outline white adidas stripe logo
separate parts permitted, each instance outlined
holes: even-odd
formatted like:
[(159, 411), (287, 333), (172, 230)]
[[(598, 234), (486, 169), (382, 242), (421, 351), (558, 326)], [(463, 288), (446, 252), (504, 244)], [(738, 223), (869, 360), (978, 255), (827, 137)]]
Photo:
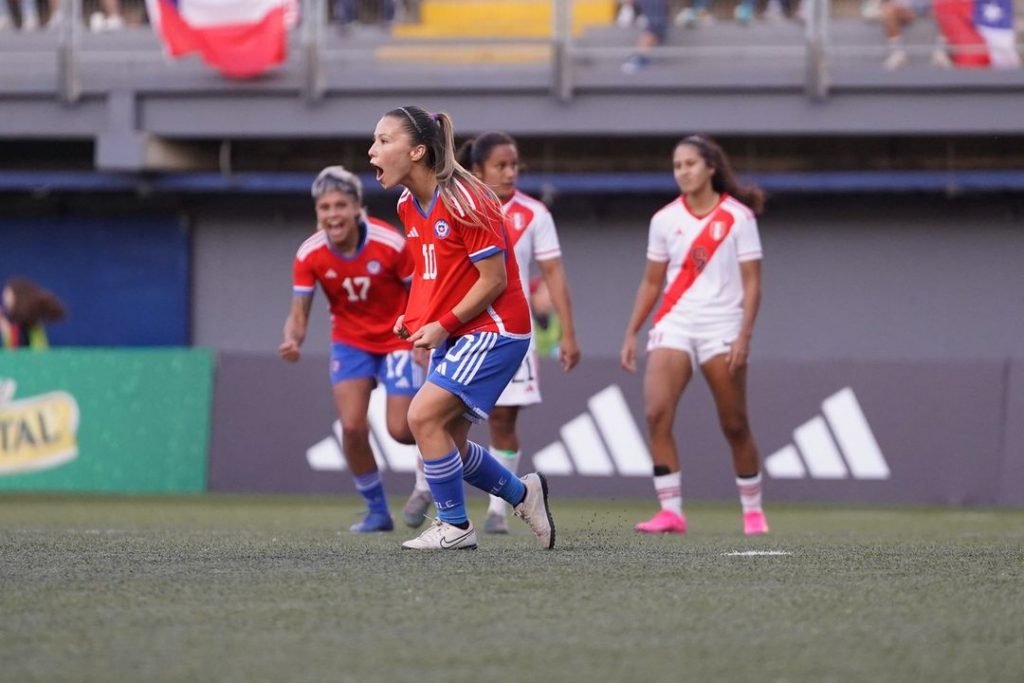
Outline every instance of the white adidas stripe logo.
[[(823, 416), (816, 416), (794, 430), (794, 444), (787, 445), (765, 458), (765, 471), (773, 479), (832, 479), (885, 480), (890, 478), (890, 470), (852, 389), (847, 386), (822, 402)], [(554, 476), (567, 476), (575, 472), (582, 476), (650, 476), (652, 463), (648, 449), (619, 386), (610, 385), (590, 398), (587, 404), (588, 410), (561, 427), (559, 440), (543, 448), (533, 456), (534, 468)], [(418, 453), (414, 445), (400, 444), (389, 436), (386, 425), (386, 395), (382, 387), (372, 393), (369, 415), (372, 448), (380, 471), (415, 472)], [(341, 445), (341, 421), (335, 421), (331, 435), (306, 450), (308, 464), (314, 471), (341, 471), (347, 469)]]
[[(622, 476), (650, 476), (652, 469), (651, 457), (621, 390), (617, 385), (610, 385), (587, 400), (588, 411), (571, 420), (560, 428), (561, 439), (538, 451), (533, 457), (534, 467), (548, 475), (571, 475), (574, 471), (583, 476), (610, 477), (617, 473)], [(369, 417), (371, 429), (371, 446), (380, 471), (390, 469), (397, 472), (415, 472), (418, 453), (415, 446), (401, 444), (393, 440), (387, 432), (385, 406), (386, 396), (382, 387), (371, 393)], [(334, 421), (333, 434), (307, 449), (307, 462), (314, 471), (340, 471), (346, 469), (346, 462), (340, 445), (342, 437), (340, 421)]]
[[(383, 387), (378, 387), (371, 394), (370, 407), (368, 415), (370, 426), (370, 443), (380, 472), (389, 468), (397, 472), (414, 472), (419, 455), (415, 445), (400, 444), (389, 436), (386, 421), (386, 393)], [(328, 436), (308, 449), (306, 455), (309, 466), (315, 471), (338, 471), (345, 470), (347, 466), (341, 446), (342, 439), (341, 424), (339, 419), (332, 424), (333, 436)]]
[(823, 417), (818, 415), (795, 429), (793, 435), (795, 443), (786, 446), (765, 458), (765, 470), (774, 479), (843, 479), (851, 477), (855, 479), (880, 480), (890, 479), (890, 470), (852, 389), (846, 387), (822, 402)]
[(552, 475), (571, 475), (574, 467), (581, 476), (614, 476), (616, 469), (621, 476), (650, 476), (652, 471), (651, 456), (629, 409), (621, 389), (616, 385), (610, 385), (588, 399), (588, 411), (571, 420), (560, 428), (561, 439), (537, 452), (533, 457), (534, 467), (539, 471)]

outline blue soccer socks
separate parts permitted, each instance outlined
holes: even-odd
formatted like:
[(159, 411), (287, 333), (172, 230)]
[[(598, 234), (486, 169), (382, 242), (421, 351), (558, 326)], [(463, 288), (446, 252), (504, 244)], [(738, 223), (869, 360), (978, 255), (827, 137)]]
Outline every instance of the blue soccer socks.
[(464, 470), (463, 463), (458, 450), (454, 449), (451, 453), (437, 460), (424, 460), (424, 473), (431, 491), (438, 513), (438, 517), (441, 521), (454, 525), (460, 525), (468, 523), (463, 485)]
[(512, 472), (504, 466), (483, 447), (469, 440), (467, 454), (463, 474), (465, 481), (477, 488), (503, 499), (514, 506), (522, 501), (526, 492), (525, 486), (519, 478)]
[(366, 502), (371, 513), (378, 513), (389, 514), (387, 500), (380, 474), (378, 470), (364, 475), (354, 475), (355, 485), (357, 490)]

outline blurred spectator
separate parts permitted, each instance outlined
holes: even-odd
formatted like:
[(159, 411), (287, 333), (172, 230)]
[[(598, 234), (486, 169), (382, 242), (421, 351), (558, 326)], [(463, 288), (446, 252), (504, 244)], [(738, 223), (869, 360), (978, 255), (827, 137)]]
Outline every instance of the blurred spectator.
[[(888, 43), (888, 53), (882, 65), (887, 70), (895, 70), (908, 65), (909, 57), (904, 42), (903, 30), (918, 18), (927, 16), (931, 8), (929, 0), (881, 0), (877, 5), (877, 15), (882, 23)], [(944, 45), (940, 42), (933, 51), (931, 59), (932, 64), (944, 68), (949, 68), (952, 64)], [(867, 3), (861, 13), (866, 17), (876, 16), (876, 9)]]
[(40, 15), (37, 0), (0, 0), (0, 31), (9, 27), (18, 28), (23, 31), (32, 31), (38, 29), (40, 25)]
[(616, 19), (616, 24), (622, 28), (629, 28), (634, 24), (637, 18), (637, 12), (634, 4), (634, 0), (622, 0), (619, 4)]
[[(61, 25), (70, 5), (65, 5), (66, 0), (0, 0), (0, 31), (11, 26), (26, 31), (36, 30), (41, 26), (55, 28)], [(95, 31), (120, 29), (126, 25), (140, 25), (145, 23), (145, 5), (143, 0), (83, 0), (82, 9), (84, 18), (91, 30)]]
[[(61, 25), (64, 16), (62, 7), (64, 0), (46, 0), (47, 10), (45, 17), (45, 27), (50, 28), (55, 28)], [(41, 5), (44, 0), (37, 0)], [(37, 9), (42, 10), (41, 6)]]
[(753, 19), (755, 12), (755, 4), (754, 0), (742, 0), (734, 9), (734, 19), (741, 24), (746, 25)]
[(125, 21), (120, 0), (100, 0), (99, 7), (101, 8), (89, 15), (89, 29), (95, 32), (123, 29), (125, 25)]
[(694, 0), (690, 6), (682, 8), (676, 15), (674, 20), (676, 25), (688, 28), (693, 28), (699, 25), (706, 25), (714, 23), (714, 18), (710, 10), (710, 0)]
[(343, 25), (349, 24), (362, 20), (371, 23), (382, 23), (418, 21), (420, 0), (374, 0), (370, 1), (362, 0), (333, 0), (332, 9), (332, 20)]
[[(766, 0), (763, 4), (763, 9), (760, 15), (764, 20), (779, 20), (793, 16), (791, 0)], [(734, 8), (734, 17), (739, 23), (746, 25), (757, 16), (757, 0), (743, 0)]]
[[(643, 27), (636, 43), (636, 51), (622, 64), (621, 69), (625, 74), (634, 74), (647, 66), (650, 60), (649, 53), (651, 49), (664, 43), (668, 25), (668, 9), (667, 0), (632, 0), (622, 3), (619, 20), (623, 20), (623, 12), (628, 5), (632, 9), (634, 20), (637, 12), (643, 16)], [(630, 16), (627, 10), (626, 17)]]
[(3, 348), (12, 350), (23, 347), (39, 350), (48, 348), (48, 342), (43, 323), (59, 321), (65, 317), (65, 307), (55, 295), (28, 279), (15, 277), (7, 280), (3, 289), (0, 310), (0, 336)]

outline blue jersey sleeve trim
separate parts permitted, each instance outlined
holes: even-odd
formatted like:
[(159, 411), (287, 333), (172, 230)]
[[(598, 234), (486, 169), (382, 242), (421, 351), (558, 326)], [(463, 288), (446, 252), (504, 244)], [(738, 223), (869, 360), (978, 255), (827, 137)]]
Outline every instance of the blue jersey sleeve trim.
[(496, 246), (492, 246), (469, 255), (470, 262), (476, 262), (490, 257), (498, 253), (502, 253), (504, 251)]

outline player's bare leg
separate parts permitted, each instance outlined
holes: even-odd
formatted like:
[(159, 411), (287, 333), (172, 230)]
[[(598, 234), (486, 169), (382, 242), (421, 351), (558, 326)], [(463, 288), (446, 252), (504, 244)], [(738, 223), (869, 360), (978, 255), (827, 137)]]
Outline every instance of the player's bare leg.
[(346, 460), (355, 480), (357, 489), (368, 505), (368, 512), (363, 520), (350, 528), (352, 532), (362, 533), (378, 531), (392, 531), (393, 525), (380, 476), (369, 440), (370, 430), (368, 416), (370, 394), (375, 384), (372, 378), (359, 378), (341, 381), (333, 386), (333, 393), (342, 426), (342, 445)]
[[(521, 454), (520, 445), (516, 430), (517, 418), (520, 410), (519, 406), (496, 406), (491, 412), (488, 422), (490, 434), (490, 453), (515, 475), (518, 465)], [(487, 533), (508, 534), (507, 512), (508, 507), (505, 501), (495, 495), (490, 495), (488, 511), (483, 530)]]
[(762, 506), (762, 485), (758, 451), (750, 428), (747, 410), (746, 385), (746, 367), (741, 367), (730, 373), (726, 354), (721, 354), (712, 358), (703, 364), (702, 369), (714, 398), (722, 431), (731, 449), (736, 480), (743, 510), (745, 534), (752, 535), (766, 533), (768, 529)]
[(408, 424), (408, 412), (413, 396), (409, 395), (394, 395), (388, 394), (386, 401), (386, 422), (389, 435), (398, 442), (407, 445), (415, 444), (415, 439)]
[[(403, 507), (403, 518), (406, 525), (412, 528), (419, 528), (426, 519), (426, 515), (433, 501), (423, 470), (422, 459), (417, 455), (414, 488)], [(416, 442), (408, 423), (408, 410), (413, 397), (409, 395), (388, 395), (386, 416), (389, 435), (400, 443), (410, 445)]]
[(679, 467), (678, 452), (673, 430), (678, 403), (694, 372), (689, 355), (683, 351), (671, 349), (655, 349), (649, 354), (644, 379), (644, 396), (645, 414), (654, 467), (653, 480), (661, 509), (654, 517), (635, 526), (637, 531), (648, 533), (686, 533), (686, 521), (682, 511), (681, 478)]

